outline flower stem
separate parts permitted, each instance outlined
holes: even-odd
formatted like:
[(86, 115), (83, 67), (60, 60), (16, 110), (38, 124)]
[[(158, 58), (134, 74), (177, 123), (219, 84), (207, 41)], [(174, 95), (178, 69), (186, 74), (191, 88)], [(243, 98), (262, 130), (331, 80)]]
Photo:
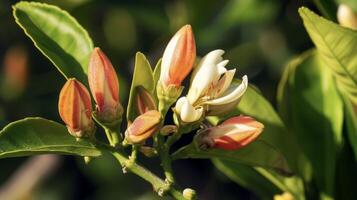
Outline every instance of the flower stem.
[(119, 137), (117, 132), (111, 129), (107, 128), (105, 128), (105, 132), (109, 142), (111, 146), (115, 147), (116, 146), (120, 143)]
[(169, 184), (153, 173), (144, 167), (140, 165), (136, 162), (132, 162), (125, 154), (125, 153), (120, 150), (114, 149), (114, 148), (104, 144), (98, 142), (97, 141), (96, 146), (101, 149), (109, 152), (117, 159), (119, 163), (129, 171), (137, 175), (145, 180), (151, 184), (156, 192), (161, 196), (165, 195), (169, 195), (173, 197), (178, 200), (185, 200), (182, 193), (174, 188)]
[(170, 150), (169, 146), (165, 145), (166, 144), (161, 144), (160, 152), (160, 156), (162, 164), (162, 168), (163, 168), (166, 179), (166, 180), (169, 184), (173, 184), (175, 183), (175, 179), (173, 173), (171, 161), (170, 154), (169, 150)]

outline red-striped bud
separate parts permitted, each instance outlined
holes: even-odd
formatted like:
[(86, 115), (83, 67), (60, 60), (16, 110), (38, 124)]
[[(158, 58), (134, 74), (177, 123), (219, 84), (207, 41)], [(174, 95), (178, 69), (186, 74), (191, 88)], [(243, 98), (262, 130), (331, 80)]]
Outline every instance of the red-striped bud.
[(139, 115), (143, 114), (150, 110), (157, 110), (156, 104), (151, 94), (143, 87), (139, 86), (136, 90), (137, 90), (136, 97), (136, 107), (138, 115)]
[(97, 117), (100, 121), (110, 123), (119, 120), (123, 111), (119, 98), (119, 83), (117, 75), (110, 61), (104, 53), (99, 49), (101, 48), (96, 47), (93, 52), (91, 56), (88, 71), (88, 80), (91, 92), (93, 96), (96, 103), (97, 113), (96, 112)]
[(67, 126), (68, 130), (69, 130), (70, 134), (76, 137), (89, 137), (93, 135), (94, 131), (94, 124), (91, 117), (91, 111), (92, 113), (90, 95), (88, 91), (84, 85), (75, 79), (73, 78), (67, 81), (63, 87), (60, 93), (58, 107), (60, 116)]
[(249, 144), (255, 140), (260, 134), (264, 128), (263, 124), (250, 117), (246, 116), (238, 116), (229, 119), (224, 122), (218, 126), (209, 128), (203, 132), (199, 139), (199, 143), (200, 147), (208, 148), (212, 147), (227, 150), (237, 150)]
[(157, 132), (160, 127), (161, 118), (161, 114), (157, 111), (155, 110), (151, 110), (137, 117), (133, 122), (127, 129), (125, 133), (125, 137), (128, 142), (134, 144), (143, 142), (150, 137), (156, 132)]
[(163, 84), (167, 86), (171, 85), (180, 86), (182, 82), (190, 72), (194, 63), (196, 55), (196, 49), (194, 36), (190, 25), (185, 25), (174, 35), (168, 44), (164, 52), (162, 59), (161, 69), (160, 80)]

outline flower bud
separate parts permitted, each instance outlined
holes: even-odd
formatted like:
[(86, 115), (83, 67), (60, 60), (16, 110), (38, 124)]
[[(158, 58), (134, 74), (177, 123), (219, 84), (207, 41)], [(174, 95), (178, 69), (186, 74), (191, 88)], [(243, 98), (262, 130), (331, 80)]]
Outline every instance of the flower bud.
[(119, 84), (117, 75), (110, 61), (106, 56), (100, 49), (101, 48), (96, 47), (93, 52), (91, 56), (88, 71), (88, 80), (91, 92), (97, 105), (97, 116), (99, 120), (103, 122), (110, 123), (119, 120), (123, 112), (123, 109), (120, 103), (119, 96)]
[(185, 25), (174, 35), (168, 44), (164, 52), (162, 59), (161, 69), (160, 80), (163, 84), (167, 86), (171, 85), (180, 86), (182, 82), (190, 72), (194, 63), (196, 55), (196, 49), (194, 37), (191, 26), (189, 25)]
[(75, 79), (73, 78), (67, 81), (63, 87), (60, 93), (58, 107), (60, 116), (67, 126), (70, 134), (76, 137), (89, 137), (93, 135), (94, 131), (94, 124), (91, 117), (91, 111), (92, 113), (90, 95), (88, 91), (84, 85)]
[(274, 200), (294, 200), (294, 197), (290, 194), (292, 193), (286, 192), (285, 192), (281, 194), (274, 195)]
[(27, 51), (23, 47), (19, 46), (14, 46), (9, 49), (5, 54), (3, 66), (4, 66), (3, 75), (3, 80), (1, 83), (1, 89), (0, 87), (2, 97), (6, 100), (12, 100), (16, 98), (22, 94), (27, 84), (28, 72), (28, 58)]
[(157, 110), (156, 104), (153, 98), (149, 92), (143, 87), (139, 86), (136, 90), (137, 90), (136, 97), (136, 107), (138, 115), (144, 114), (145, 113), (150, 110)]
[(190, 188), (187, 188), (183, 190), (183, 195), (186, 200), (193, 200), (197, 199), (197, 196), (196, 191)]
[(210, 148), (210, 147), (222, 149), (227, 150), (237, 150), (249, 144), (255, 140), (260, 134), (263, 130), (264, 126), (263, 124), (250, 117), (246, 116), (238, 116), (229, 119), (224, 122), (218, 126), (209, 128), (205, 130), (200, 134), (202, 134), (199, 138), (198, 142), (200, 147)]
[(133, 122), (127, 129), (125, 133), (126, 140), (130, 143), (137, 144), (135, 143), (140, 143), (144, 141), (153, 135), (160, 127), (161, 118), (161, 114), (157, 111), (155, 110), (151, 110), (137, 117)]
[(338, 21), (342, 26), (347, 27), (352, 29), (357, 30), (357, 14), (348, 6), (344, 4), (340, 4), (342, 5), (339, 5), (337, 13), (337, 17)]

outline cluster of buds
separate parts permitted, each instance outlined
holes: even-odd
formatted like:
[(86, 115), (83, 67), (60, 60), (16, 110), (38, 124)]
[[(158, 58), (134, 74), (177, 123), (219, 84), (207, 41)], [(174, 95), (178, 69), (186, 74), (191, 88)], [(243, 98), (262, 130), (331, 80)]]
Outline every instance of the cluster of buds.
[[(117, 123), (121, 120), (121, 116), (123, 112), (123, 109), (120, 103), (119, 96), (119, 84), (117, 75), (110, 61), (99, 48), (95, 48), (91, 56), (88, 73), (88, 80), (91, 92), (96, 103), (96, 115), (98, 120), (102, 123), (109, 123), (107, 124)], [(61, 90), (59, 100), (59, 112), (62, 119), (66, 124), (70, 133), (76, 137), (89, 137), (93, 136), (94, 130), (94, 124), (92, 118), (92, 108), (90, 95), (86, 87), (76, 79), (73, 78), (68, 80)]]
[[(133, 122), (129, 122), (125, 135), (125, 140), (132, 144), (142, 144), (162, 127), (163, 117), (170, 106), (175, 102), (174, 112), (177, 119), (183, 124), (200, 122), (206, 116), (224, 114), (233, 109), (239, 102), (248, 86), (248, 77), (244, 75), (240, 84), (233, 81), (236, 69), (228, 70), (224, 67), (228, 64), (228, 60), (223, 60), (224, 50), (214, 50), (207, 54), (193, 70), (190, 87), (187, 95), (178, 99), (183, 89), (181, 85), (183, 81), (192, 70), (196, 56), (196, 47), (193, 33), (190, 25), (185, 25), (172, 37), (163, 54), (160, 75), (157, 85), (158, 107), (151, 93), (141, 86), (135, 88), (135, 103), (137, 116)], [(96, 104), (95, 117), (102, 124), (120, 123), (123, 110), (119, 98), (119, 85), (118, 78), (110, 61), (99, 48), (95, 48), (90, 59), (88, 73), (88, 80), (90, 89)], [(264, 126), (252, 118), (244, 116), (238, 116), (227, 120), (218, 126), (204, 129), (200, 131), (196, 138), (201, 148), (218, 148), (228, 150), (236, 150), (242, 148), (256, 139), (262, 131)], [(75, 79), (69, 79), (61, 91), (59, 105), (60, 116), (67, 125), (69, 132), (76, 137), (90, 137), (94, 131), (94, 124), (92, 120), (92, 109), (90, 95), (85, 86)], [(162, 132), (167, 133), (178, 131), (164, 126)]]
[(126, 142), (133, 144), (139, 144), (144, 142), (158, 131), (161, 126), (162, 117), (160, 113), (157, 109), (155, 101), (149, 92), (143, 87), (136, 87), (136, 96), (135, 100), (136, 104), (136, 111), (139, 116), (135, 118), (135, 119), (132, 123), (130, 122), (128, 127), (125, 133)]

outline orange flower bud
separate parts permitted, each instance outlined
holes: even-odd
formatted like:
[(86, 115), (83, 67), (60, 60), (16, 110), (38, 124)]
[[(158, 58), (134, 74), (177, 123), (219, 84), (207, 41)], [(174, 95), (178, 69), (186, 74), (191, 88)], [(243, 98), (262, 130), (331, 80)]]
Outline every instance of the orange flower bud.
[(239, 116), (228, 119), (224, 122), (218, 126), (209, 128), (203, 132), (200, 141), (201, 142), (200, 147), (202, 144), (206, 147), (210, 147), (222, 149), (227, 150), (237, 150), (249, 144), (255, 140), (260, 134), (263, 130), (264, 126), (263, 124), (250, 117), (246, 116)]
[(196, 55), (196, 49), (194, 36), (190, 25), (185, 25), (174, 35), (168, 44), (164, 52), (162, 59), (161, 69), (160, 80), (163, 84), (167, 86), (171, 85), (180, 86), (182, 82), (190, 72), (194, 63)]
[(88, 137), (92, 136), (94, 129), (94, 124), (91, 117), (91, 111), (92, 113), (90, 95), (88, 91), (84, 85), (75, 79), (73, 78), (67, 81), (63, 87), (60, 93), (58, 107), (60, 115), (62, 119), (66, 124), (70, 134), (76, 137)]
[(154, 110), (151, 110), (137, 117), (133, 122), (127, 129), (125, 133), (126, 139), (128, 142), (133, 143), (140, 143), (144, 141), (153, 135), (159, 129), (161, 120), (161, 115), (158, 111)]
[(137, 90), (136, 97), (136, 106), (138, 115), (144, 114), (146, 112), (150, 110), (157, 110), (156, 104), (153, 98), (149, 92), (143, 87), (139, 86), (136, 90)]
[(120, 103), (119, 96), (119, 84), (117, 75), (110, 61), (106, 56), (100, 49), (101, 48), (96, 47), (93, 52), (91, 56), (88, 71), (88, 80), (91, 92), (97, 105), (97, 115), (98, 119), (104, 122), (112, 122), (118, 120), (122, 113), (123, 109)]
[(6, 53), (4, 59), (3, 81), (0, 89), (4, 98), (7, 100), (11, 100), (17, 97), (22, 94), (27, 84), (28, 72), (28, 57), (26, 49), (20, 46), (15, 46), (8, 49)]

